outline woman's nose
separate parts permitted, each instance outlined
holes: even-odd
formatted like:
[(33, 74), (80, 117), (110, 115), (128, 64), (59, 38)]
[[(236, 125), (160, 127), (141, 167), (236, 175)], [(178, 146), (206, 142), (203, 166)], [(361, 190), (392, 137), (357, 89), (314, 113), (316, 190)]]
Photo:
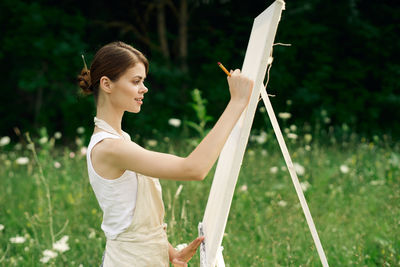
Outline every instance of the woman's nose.
[(141, 91), (143, 92), (141, 93), (147, 93), (148, 91), (148, 89), (144, 84)]

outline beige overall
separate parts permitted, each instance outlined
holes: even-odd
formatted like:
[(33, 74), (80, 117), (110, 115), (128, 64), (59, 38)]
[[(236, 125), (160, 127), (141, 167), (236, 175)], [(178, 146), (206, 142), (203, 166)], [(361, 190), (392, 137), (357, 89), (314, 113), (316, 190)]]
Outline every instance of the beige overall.
[[(169, 245), (166, 233), (166, 224), (163, 223), (164, 213), (164, 207), (162, 199), (162, 195), (161, 186), (158, 179), (145, 176), (137, 173), (138, 184), (137, 189), (137, 199), (132, 222), (129, 227), (117, 236), (116, 239), (107, 239), (102, 266), (107, 267), (169, 267)], [(95, 118), (94, 121), (96, 126), (106, 131), (120, 136), (111, 126), (101, 119)], [(123, 139), (130, 140), (129, 135), (123, 131)]]
[(165, 226), (163, 223), (164, 209), (161, 193), (161, 188), (158, 179), (152, 178), (138, 174), (138, 186), (136, 206), (134, 213), (133, 220), (130, 226), (113, 240), (107, 240), (104, 258), (104, 267), (134, 267), (132, 266), (146, 267), (150, 266), (159, 267), (169, 266), (169, 257), (168, 250), (169, 244), (167, 238)]

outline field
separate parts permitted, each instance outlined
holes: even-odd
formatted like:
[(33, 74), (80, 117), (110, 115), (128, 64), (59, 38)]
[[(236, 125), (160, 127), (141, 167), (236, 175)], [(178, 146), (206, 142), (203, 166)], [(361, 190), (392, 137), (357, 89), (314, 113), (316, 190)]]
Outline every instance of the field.
[[(6, 144), (0, 147), (0, 266), (99, 266), (105, 244), (105, 238), (100, 228), (102, 215), (87, 178), (85, 151), (86, 140), (78, 136), (76, 145), (69, 147), (60, 145), (60, 136), (50, 137), (43, 135), (32, 143), (24, 136), (18, 144)], [(351, 135), (338, 140), (328, 135), (324, 138), (291, 138), (288, 145), (293, 160), (330, 266), (400, 266), (400, 145), (386, 137), (375, 137), (371, 140)], [(277, 143), (271, 134), (267, 134), (264, 142), (258, 142), (256, 134), (248, 146), (234, 196), (223, 242), (226, 266), (321, 266), (319, 259), (293, 186)], [(214, 172), (214, 168), (204, 182), (162, 181), (169, 240), (174, 246), (192, 241), (197, 235), (197, 224), (202, 220)], [(145, 146), (155, 150), (187, 156), (190, 148), (185, 142), (165, 140), (144, 140)], [(198, 253), (188, 266), (199, 266)]]

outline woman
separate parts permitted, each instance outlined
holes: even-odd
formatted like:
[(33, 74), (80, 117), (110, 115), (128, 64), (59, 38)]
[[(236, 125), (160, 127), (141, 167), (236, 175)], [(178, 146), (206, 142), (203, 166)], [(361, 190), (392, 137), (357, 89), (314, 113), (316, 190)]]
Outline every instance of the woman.
[(157, 178), (173, 180), (203, 180), (215, 162), (223, 146), (235, 124), (248, 103), (253, 85), (253, 82), (241, 74), (239, 70), (231, 71), (231, 77), (227, 77), (231, 98), (225, 110), (213, 128), (188, 157), (182, 157), (146, 150), (130, 140), (130, 136), (121, 129), (121, 121), (125, 111), (139, 113), (148, 89), (144, 84), (148, 69), (148, 61), (141, 52), (122, 42), (115, 42), (104, 46), (97, 52), (89, 69), (85, 66), (78, 78), (80, 86), (85, 93), (93, 93), (95, 98), (97, 113), (94, 119), (95, 127), (87, 151), (87, 163), (90, 182), (103, 213), (102, 228), (107, 238), (103, 261), (103, 267), (118, 266), (169, 266), (169, 261), (175, 266), (186, 266), (205, 237), (198, 237), (188, 246), (178, 253), (167, 240), (166, 227), (163, 222), (164, 210), (161, 194), (161, 187)]

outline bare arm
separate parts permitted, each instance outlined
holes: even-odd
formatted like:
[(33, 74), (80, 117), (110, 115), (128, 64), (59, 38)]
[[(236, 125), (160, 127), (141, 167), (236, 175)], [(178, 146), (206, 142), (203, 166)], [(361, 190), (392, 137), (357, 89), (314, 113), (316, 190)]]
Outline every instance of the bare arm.
[(104, 140), (105, 144), (105, 153), (110, 164), (122, 170), (132, 170), (142, 174), (163, 179), (186, 180), (200, 180), (204, 179), (218, 157), (231, 131), (248, 103), (251, 92), (253, 86), (253, 82), (241, 74), (239, 70), (235, 70), (228, 79), (231, 98), (226, 108), (211, 131), (207, 135), (188, 157), (178, 157), (173, 155), (146, 150), (133, 142), (129, 142), (119, 139), (110, 139)]

